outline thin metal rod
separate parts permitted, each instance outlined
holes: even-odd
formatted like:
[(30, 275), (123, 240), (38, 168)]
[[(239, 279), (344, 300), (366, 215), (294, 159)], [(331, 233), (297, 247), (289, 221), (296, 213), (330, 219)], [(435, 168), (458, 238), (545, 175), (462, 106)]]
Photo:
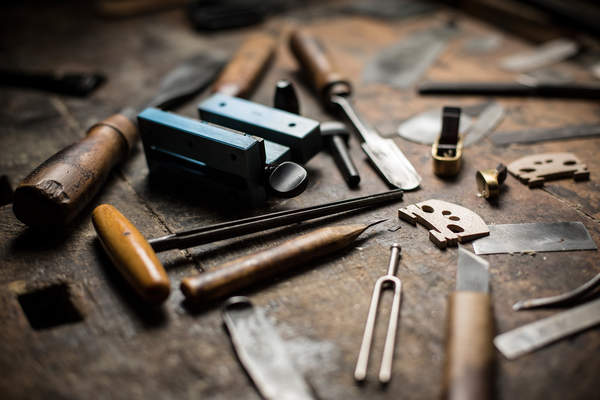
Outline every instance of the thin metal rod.
[(400, 279), (394, 276), (395, 271), (399, 261), (401, 247), (395, 242), (391, 248), (391, 253), (388, 274), (381, 277), (376, 281), (374, 288), (368, 315), (354, 375), (355, 380), (362, 381), (366, 379), (367, 369), (379, 302), (384, 285), (384, 283), (390, 283), (390, 285), (384, 288), (394, 287), (394, 295), (390, 315), (379, 375), (379, 381), (386, 384), (391, 378), (392, 363), (402, 294), (402, 284)]
[(582, 296), (590, 291), (600, 283), (600, 273), (584, 284), (573, 290), (559, 295), (549, 297), (525, 300), (517, 302), (513, 306), (513, 310), (516, 311), (560, 304), (565, 302), (570, 301)]
[(395, 200), (401, 200), (403, 195), (402, 190), (393, 190), (382, 193), (293, 210), (279, 212), (222, 223), (194, 229), (149, 240), (150, 245), (157, 252), (178, 248), (182, 249), (265, 230), (290, 224), (346, 211), (369, 207)]

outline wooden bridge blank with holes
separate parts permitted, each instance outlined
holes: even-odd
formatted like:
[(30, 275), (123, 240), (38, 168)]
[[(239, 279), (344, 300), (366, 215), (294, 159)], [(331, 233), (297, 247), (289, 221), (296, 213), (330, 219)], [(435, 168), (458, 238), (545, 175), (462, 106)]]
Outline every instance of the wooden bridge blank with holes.
[(476, 214), (472, 211), (464, 207), (451, 203), (440, 200), (432, 199), (397, 210), (398, 211), (398, 217), (414, 225), (418, 222), (429, 229), (429, 234), (430, 240), (443, 250), (448, 246), (456, 246), (459, 242), (461, 243), (481, 237), (489, 235), (489, 229), (483, 220)]
[(573, 153), (547, 153), (528, 156), (519, 159), (507, 165), (509, 172), (531, 188), (543, 186), (545, 181), (573, 177), (574, 181), (588, 180), (590, 175), (586, 165), (581, 162)]

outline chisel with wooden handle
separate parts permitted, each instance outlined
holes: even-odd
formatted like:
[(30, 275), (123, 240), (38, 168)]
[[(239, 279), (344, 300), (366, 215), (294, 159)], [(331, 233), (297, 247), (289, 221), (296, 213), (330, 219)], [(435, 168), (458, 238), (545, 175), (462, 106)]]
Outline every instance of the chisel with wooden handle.
[(362, 233), (371, 226), (386, 221), (380, 220), (367, 225), (361, 224), (335, 226), (322, 228), (289, 240), (277, 246), (236, 259), (201, 274), (183, 279), (181, 285), (181, 290), (187, 299), (194, 302), (215, 300), (235, 293), (240, 290), (262, 281), (267, 280), (301, 265), (347, 247)]
[(421, 178), (412, 165), (393, 140), (381, 137), (376, 130), (365, 125), (355, 110), (349, 98), (352, 91), (351, 83), (338, 71), (324, 47), (312, 34), (305, 30), (296, 30), (291, 33), (290, 40), (290, 48), (302, 67), (311, 84), (319, 94), (324, 105), (339, 112), (351, 125), (358, 136), (363, 150), (372, 162), (374, 166), (389, 185), (405, 190), (411, 190), (420, 186)]
[[(84, 138), (57, 153), (39, 166), (19, 184), (14, 193), (13, 210), (18, 219), (30, 226), (39, 227), (60, 227), (69, 223), (99, 191), (114, 167), (125, 160), (139, 137), (135, 120), (136, 110), (127, 109), (92, 126)], [(142, 108), (151, 107), (166, 109), (172, 109), (204, 88), (222, 67), (222, 61), (212, 56), (202, 55), (191, 59), (176, 68), (163, 79), (159, 92), (151, 101)], [(226, 90), (228, 94), (242, 96), (247, 95), (269, 58), (263, 55), (269, 48), (274, 49), (274, 42), (262, 36), (258, 37), (252, 36), (242, 47), (242, 55), (235, 55), (218, 80), (214, 90)], [(249, 49), (255, 48), (258, 55), (254, 57)]]
[(488, 265), (486, 261), (459, 246), (459, 254), (456, 289), (449, 297), (446, 337), (446, 355), (442, 398), (450, 400), (485, 400), (492, 398), (493, 338), (493, 323), (491, 305), (489, 293), (489, 278)]
[[(170, 284), (164, 268), (154, 253), (174, 249), (182, 249), (262, 231), (278, 227), (348, 211), (365, 209), (393, 201), (402, 200), (402, 190), (395, 190), (386, 192), (298, 209), (284, 211), (196, 228), (167, 235), (162, 237), (146, 240), (133, 224), (114, 207), (107, 204), (100, 205), (93, 211), (92, 221), (100, 241), (110, 259), (140, 297), (150, 303), (161, 303), (168, 297)], [(224, 282), (234, 281), (239, 278), (229, 278)], [(192, 278), (191, 287), (197, 287)], [(331, 241), (331, 235), (327, 240)]]

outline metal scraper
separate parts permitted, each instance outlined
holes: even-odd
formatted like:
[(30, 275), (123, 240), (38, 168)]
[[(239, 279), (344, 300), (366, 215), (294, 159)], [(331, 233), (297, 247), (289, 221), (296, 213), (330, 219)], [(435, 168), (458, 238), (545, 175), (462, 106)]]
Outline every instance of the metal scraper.
[(494, 340), (494, 344), (503, 355), (509, 359), (513, 359), (538, 349), (546, 345), (596, 325), (600, 323), (600, 298), (582, 305), (541, 320), (525, 325), (497, 336)]
[(490, 235), (476, 240), (472, 244), (476, 254), (495, 254), (506, 253), (563, 251), (578, 250), (597, 250), (597, 247), (584, 225), (580, 222), (555, 222), (551, 223), (531, 223), (517, 224), (489, 225)]
[(449, 297), (447, 325), (446, 332), (446, 351), (445, 368), (442, 398), (468, 400), (490, 399), (492, 394), (491, 387), (491, 377), (493, 361), (493, 323), (489, 291), (489, 265), (486, 261), (463, 248), (459, 246), (459, 252), (456, 289)]
[(402, 88), (407, 88), (414, 84), (436, 59), (444, 49), (448, 40), (457, 32), (455, 27), (447, 25), (414, 33), (395, 44), (383, 50), (372, 60), (366, 65), (363, 75), (363, 80), (367, 82), (384, 83), (393, 87)]
[(289, 357), (283, 341), (277, 333), (274, 326), (268, 321), (261, 309), (255, 308), (247, 297), (233, 297), (228, 300), (223, 308), (223, 319), (230, 336), (238, 357), (244, 368), (255, 384), (262, 397), (268, 400), (308, 400), (314, 398), (308, 385)]

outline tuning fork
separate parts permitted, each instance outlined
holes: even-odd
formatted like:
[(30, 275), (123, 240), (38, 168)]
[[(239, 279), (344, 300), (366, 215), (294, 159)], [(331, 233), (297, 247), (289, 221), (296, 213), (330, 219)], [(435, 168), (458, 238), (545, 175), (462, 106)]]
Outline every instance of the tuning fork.
[(354, 376), (355, 380), (360, 382), (366, 379), (367, 368), (372, 340), (377, 314), (379, 300), (384, 289), (393, 288), (394, 294), (388, 327), (380, 369), (379, 376), (380, 383), (387, 383), (391, 378), (391, 373), (395, 340), (398, 322), (402, 291), (402, 284), (400, 279), (395, 274), (400, 257), (401, 247), (397, 242), (391, 245), (391, 253), (387, 275), (379, 277), (375, 284), (369, 310)]

